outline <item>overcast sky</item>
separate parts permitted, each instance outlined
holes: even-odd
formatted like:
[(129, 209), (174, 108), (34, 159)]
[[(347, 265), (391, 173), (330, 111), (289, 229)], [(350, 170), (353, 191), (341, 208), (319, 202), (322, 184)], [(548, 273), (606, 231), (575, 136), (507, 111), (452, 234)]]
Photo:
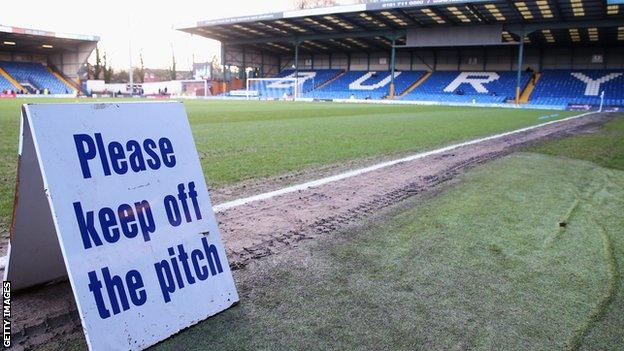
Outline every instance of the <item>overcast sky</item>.
[[(143, 53), (145, 66), (149, 68), (165, 68), (171, 65), (172, 47), (175, 52), (178, 69), (189, 69), (194, 55), (196, 63), (211, 60), (214, 55), (219, 53), (219, 44), (215, 41), (173, 30), (177, 25), (201, 20), (287, 10), (293, 8), (293, 0), (273, 0), (269, 1), (247, 0), (228, 0), (224, 1), (208, 0), (180, 0), (166, 1), (124, 0), (91, 1), (79, 0), (46, 1), (34, 0), (3, 1), (0, 25), (4, 25), (68, 33), (96, 35), (101, 38), (100, 48), (106, 52), (114, 68), (127, 68), (129, 60), (129, 42), (131, 42), (133, 66), (138, 66), (139, 52)], [(93, 8), (96, 3), (100, 8)]]

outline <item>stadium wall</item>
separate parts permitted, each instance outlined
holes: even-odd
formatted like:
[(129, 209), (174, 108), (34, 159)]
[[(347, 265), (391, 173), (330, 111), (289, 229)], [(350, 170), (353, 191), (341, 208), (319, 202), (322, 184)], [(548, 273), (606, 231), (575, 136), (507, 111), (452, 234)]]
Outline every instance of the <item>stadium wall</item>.
[[(517, 61), (518, 47), (510, 46), (471, 47), (465, 48), (427, 48), (411, 50), (405, 49), (397, 49), (396, 66), (397, 70), (437, 71), (509, 71), (517, 70)], [(555, 47), (543, 48), (529, 47), (525, 48), (522, 70), (530, 68), (536, 71), (542, 71), (546, 69), (624, 69), (624, 47), (579, 46), (573, 48)], [(299, 54), (299, 69), (323, 69), (370, 70), (385, 71), (390, 69), (390, 51), (339, 53), (328, 53), (322, 51), (315, 55), (304, 51)], [(230, 66), (255, 68), (254, 77), (273, 77), (285, 69), (292, 69), (294, 62), (294, 53), (278, 55), (262, 52), (248, 48), (227, 48), (225, 57), (226, 63)], [(67, 53), (63, 55), (51, 57), (51, 62), (71, 78), (75, 78), (82, 62), (91, 51), (92, 47), (85, 47), (75, 54)], [(237, 75), (227, 77), (228, 82), (233, 82), (234, 78), (246, 79), (240, 69)], [(592, 62), (593, 55), (602, 55), (602, 62)], [(38, 57), (32, 60), (45, 61), (45, 58)], [(228, 83), (228, 90), (235, 88)]]
[(19, 52), (0, 52), (0, 61), (5, 61), (28, 62), (34, 62), (38, 63), (47, 64), (47, 56), (42, 54), (21, 53)]
[[(398, 49), (396, 60), (396, 70), (403, 70), (480, 71), (502, 71), (517, 70), (517, 47), (513, 46), (499, 47), (448, 49), (424, 49), (409, 51), (405, 49)], [(624, 68), (624, 47), (607, 48), (603, 47), (577, 47), (573, 48), (525, 48), (522, 70), (529, 68), (538, 71), (546, 69), (617, 69)], [(373, 52), (369, 54), (361, 52), (347, 54), (341, 53), (331, 54), (321, 53), (313, 55), (307, 54), (299, 54), (299, 69), (313, 69), (378, 70), (390, 70), (390, 52)], [(291, 54), (279, 56), (280, 70), (293, 68), (294, 60)], [(600, 63), (592, 63), (592, 55), (602, 55), (604, 61)]]
[(58, 69), (63, 72), (63, 74), (77, 82), (82, 70), (84, 69), (84, 65), (90, 55), (95, 48), (97, 44), (96, 42), (88, 42), (77, 46), (75, 52), (65, 51), (58, 53), (49, 54), (49, 63), (53, 64)]

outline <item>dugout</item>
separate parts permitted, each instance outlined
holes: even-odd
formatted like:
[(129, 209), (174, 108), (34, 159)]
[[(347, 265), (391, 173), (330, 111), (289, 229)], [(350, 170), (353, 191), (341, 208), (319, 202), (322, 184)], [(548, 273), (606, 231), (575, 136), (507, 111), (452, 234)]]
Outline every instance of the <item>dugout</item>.
[[(471, 70), (512, 70), (518, 72), (517, 100), (519, 93), (520, 72), (529, 69), (540, 71), (551, 68), (624, 68), (624, 0), (568, 0), (496, 1), (420, 0), (416, 1), (371, 1), (361, 4), (288, 11), (202, 21), (178, 27), (181, 31), (219, 41), (221, 45), (221, 61), (226, 72), (235, 66), (241, 80), (250, 77), (272, 77), (285, 68), (304, 69), (340, 68), (347, 70)], [(393, 95), (393, 83), (389, 95)]]

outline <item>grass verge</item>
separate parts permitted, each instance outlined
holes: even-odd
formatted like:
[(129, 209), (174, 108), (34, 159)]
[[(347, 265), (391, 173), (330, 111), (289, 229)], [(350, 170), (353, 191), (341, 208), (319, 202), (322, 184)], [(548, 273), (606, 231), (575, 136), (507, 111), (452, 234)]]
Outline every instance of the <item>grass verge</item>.
[[(624, 172), (600, 168), (588, 162), (565, 160), (534, 154), (520, 154), (500, 160), (464, 175), (461, 184), (422, 204), (409, 203), (370, 221), (363, 226), (325, 238), (296, 252), (259, 261), (236, 276), (243, 296), (239, 305), (184, 332), (157, 346), (157, 350), (192, 349), (393, 349), (560, 350), (578, 348), (616, 350), (623, 331), (621, 308), (621, 284), (614, 275), (608, 246), (619, 262), (624, 248), (624, 225), (620, 214), (624, 212)], [(562, 233), (559, 223), (578, 199), (579, 203)], [(606, 315), (610, 317), (608, 325), (602, 323)]]
[(624, 114), (621, 117), (613, 119), (601, 127), (596, 131), (581, 135), (577, 135), (553, 141), (544, 142), (530, 148), (529, 151), (577, 159), (587, 160), (601, 166), (615, 169), (624, 170)]

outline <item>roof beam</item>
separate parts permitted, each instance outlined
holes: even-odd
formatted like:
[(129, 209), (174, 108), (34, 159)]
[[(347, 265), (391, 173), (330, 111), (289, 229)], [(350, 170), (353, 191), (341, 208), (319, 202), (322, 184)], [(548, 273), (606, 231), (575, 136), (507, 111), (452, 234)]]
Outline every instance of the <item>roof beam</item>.
[(470, 3), (465, 6), (470, 9), (475, 16), (482, 22), (487, 24), (491, 23), (490, 22), (486, 16), (481, 13), (481, 10), (474, 4)]
[(417, 25), (422, 27), (424, 25), (421, 21), (416, 18), (413, 17), (404, 10), (405, 9), (398, 8), (397, 10), (402, 16), (403, 17), (409, 20), (411, 25)]
[[(256, 23), (251, 22), (251, 23), (240, 25), (241, 28), (245, 28), (257, 31), (258, 32), (262, 35), (268, 36), (272, 35), (268, 32), (267, 32), (263, 29), (259, 28), (260, 26)], [(242, 29), (243, 33), (246, 35), (248, 35), (250, 33)], [(237, 30), (238, 32), (238, 27)]]
[(399, 30), (384, 30), (363, 32), (347, 33), (329, 33), (305, 35), (282, 36), (278, 37), (270, 37), (250, 39), (228, 40), (228, 44), (232, 45), (243, 44), (250, 44), (272, 42), (286, 42), (291, 43), (297, 40), (301, 41), (308, 40), (322, 40), (346, 38), (362, 38), (380, 36), (400, 36), (406, 34), (406, 30), (403, 29)]
[(384, 47), (380, 45), (375, 41), (370, 39), (371, 38), (362, 38), (364, 39), (360, 39), (360, 40), (371, 48), (375, 50), (378, 50), (383, 51), (387, 50), (387, 47)]
[(395, 10), (400, 14), (398, 15), (399, 16), (395, 15), (403, 20), (408, 20), (405, 22), (409, 21), (408, 23), (413, 26), (416, 25), (420, 27), (424, 26), (423, 25), (422, 22), (419, 21), (415, 18), (411, 16), (404, 10), (400, 8), (396, 9)]
[[(352, 22), (337, 14), (332, 16), (337, 18), (341, 21), (359, 30), (369, 30), (369, 28), (362, 27), (361, 25)], [(315, 19), (315, 20), (333, 28), (342, 28), (341, 26), (328, 20), (323, 17), (319, 18)]]
[(562, 14), (561, 9), (559, 5), (558, 0), (551, 0), (553, 1), (549, 1), (550, 8), (554, 15), (556, 20), (563, 21), (565, 21)]
[(330, 47), (334, 49), (333, 51), (330, 51), (330, 53), (333, 52), (340, 52), (344, 51), (345, 48), (341, 45), (338, 43), (327, 40), (328, 41), (322, 41), (323, 45)]
[(386, 25), (387, 28), (391, 28), (395, 27), (395, 24), (388, 20), (384, 17), (380, 15), (376, 12), (371, 12), (367, 14), (372, 17), (374, 19)]
[(428, 7), (431, 11), (442, 19), (448, 24), (455, 24), (455, 21), (452, 20), (443, 13), (444, 12), (439, 11), (439, 9), (435, 7)]
[(520, 36), (524, 29), (524, 34), (527, 35), (533, 32), (545, 29), (558, 29), (581, 28), (586, 28), (595, 27), (599, 28), (608, 27), (615, 27), (623, 25), (621, 19), (609, 19), (598, 22), (591, 20), (585, 20), (561, 22), (539, 23), (534, 23), (522, 25), (508, 25), (504, 26), (505, 30)]
[(370, 28), (365, 28), (358, 24), (353, 22), (352, 21), (341, 14), (335, 14), (334, 17), (336, 17), (349, 25), (359, 29), (363, 29), (367, 30)]
[(512, 1), (510, 0), (506, 0), (506, 2), (507, 4), (518, 17), (519, 20), (524, 21), (524, 17), (523, 16)]

